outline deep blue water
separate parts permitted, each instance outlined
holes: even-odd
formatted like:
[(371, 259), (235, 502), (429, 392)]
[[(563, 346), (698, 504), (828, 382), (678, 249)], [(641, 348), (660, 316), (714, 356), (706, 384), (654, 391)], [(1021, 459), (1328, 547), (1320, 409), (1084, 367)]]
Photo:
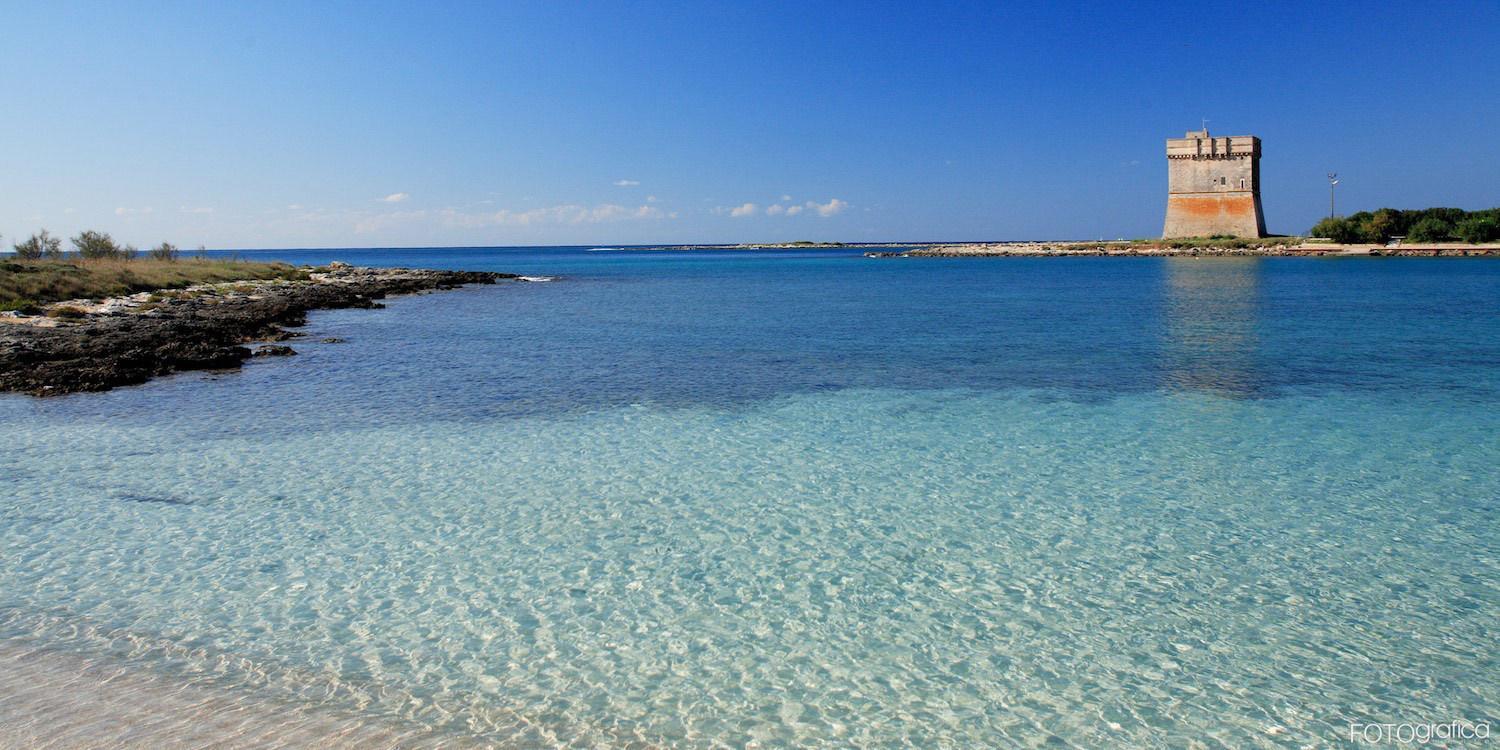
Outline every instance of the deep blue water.
[(178, 375), (135, 388), (54, 399), (0, 398), (0, 426), (12, 440), (0, 459), (0, 633), (220, 683), (251, 697), (272, 688), (214, 667), (226, 654), (308, 687), (296, 695), (500, 742), (984, 746), (1016, 744), (1294, 746), (1330, 743), (1347, 721), (1486, 720), (1500, 709), (1495, 656), (1499, 629), (1500, 263), (1483, 259), (865, 259), (856, 251), (599, 251), (583, 248), (250, 251), (245, 258), (506, 271), (558, 278), (388, 300), (388, 309), (316, 312), (295, 358), (252, 362), (240, 373)]

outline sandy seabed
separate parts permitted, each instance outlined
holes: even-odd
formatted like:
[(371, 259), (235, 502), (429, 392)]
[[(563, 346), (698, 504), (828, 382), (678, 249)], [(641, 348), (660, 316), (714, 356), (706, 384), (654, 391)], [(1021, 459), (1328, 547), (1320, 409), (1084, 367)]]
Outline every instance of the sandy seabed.
[(328, 710), (263, 699), (258, 696), (158, 675), (119, 663), (97, 660), (16, 641), (0, 641), (0, 748), (257, 748), (286, 747), (309, 748), (448, 748), (468, 745), (415, 726), (404, 726), (368, 717), (345, 716)]

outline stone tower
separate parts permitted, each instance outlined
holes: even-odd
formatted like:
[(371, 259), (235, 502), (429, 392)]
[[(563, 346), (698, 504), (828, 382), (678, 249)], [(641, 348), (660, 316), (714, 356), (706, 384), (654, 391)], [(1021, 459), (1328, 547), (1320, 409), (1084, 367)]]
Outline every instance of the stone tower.
[(1172, 238), (1223, 235), (1256, 238), (1266, 235), (1259, 186), (1260, 140), (1254, 136), (1211, 137), (1207, 130), (1189, 132), (1182, 139), (1166, 139), (1169, 179), (1169, 193), (1163, 238)]

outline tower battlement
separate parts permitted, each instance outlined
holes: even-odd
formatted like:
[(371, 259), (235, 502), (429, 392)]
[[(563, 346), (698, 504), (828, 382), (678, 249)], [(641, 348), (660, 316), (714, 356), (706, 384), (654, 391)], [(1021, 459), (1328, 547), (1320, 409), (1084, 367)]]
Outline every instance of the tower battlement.
[(1254, 136), (1213, 137), (1205, 130), (1187, 132), (1184, 138), (1166, 139), (1166, 155), (1168, 160), (1169, 194), (1163, 237), (1168, 238), (1221, 235), (1244, 237), (1262, 237), (1266, 234), (1259, 188), (1260, 139)]
[(1211, 137), (1206, 130), (1188, 132), (1184, 138), (1176, 139), (1166, 139), (1167, 159), (1234, 159), (1259, 157), (1261, 152), (1260, 139), (1254, 136), (1239, 136)]

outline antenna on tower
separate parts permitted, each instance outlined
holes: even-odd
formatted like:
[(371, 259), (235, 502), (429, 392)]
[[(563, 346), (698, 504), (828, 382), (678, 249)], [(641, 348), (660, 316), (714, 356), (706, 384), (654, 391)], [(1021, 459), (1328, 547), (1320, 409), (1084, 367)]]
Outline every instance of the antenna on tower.
[(1203, 132), (1207, 133), (1207, 124), (1209, 120), (1205, 118), (1201, 118), (1201, 128)]

